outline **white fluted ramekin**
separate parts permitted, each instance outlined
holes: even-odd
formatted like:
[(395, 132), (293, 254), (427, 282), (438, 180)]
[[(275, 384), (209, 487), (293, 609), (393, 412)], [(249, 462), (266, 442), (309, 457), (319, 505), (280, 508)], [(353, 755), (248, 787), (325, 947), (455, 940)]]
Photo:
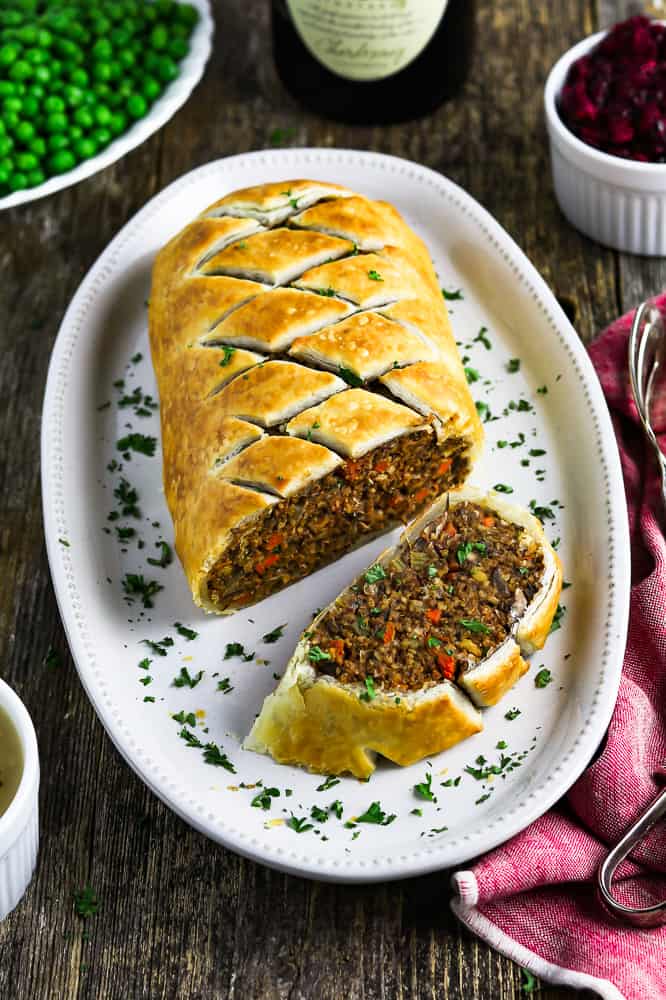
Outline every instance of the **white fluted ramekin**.
[(600, 32), (584, 39), (565, 53), (550, 71), (545, 88), (545, 116), (550, 143), (552, 172), (555, 193), (562, 212), (577, 229), (598, 242), (619, 250), (650, 256), (666, 256), (666, 164), (644, 163), (613, 156), (591, 147), (576, 137), (561, 120), (556, 103), (571, 65), (596, 45), (607, 32)]
[(4, 814), (0, 818), (0, 920), (4, 918), (18, 903), (28, 887), (36, 866), (39, 836), (38, 825), (38, 797), (40, 773), (36, 735), (30, 716), (20, 699), (4, 681), (0, 680), (0, 706), (9, 716), (19, 736), (23, 754), (23, 772), (15, 797)]

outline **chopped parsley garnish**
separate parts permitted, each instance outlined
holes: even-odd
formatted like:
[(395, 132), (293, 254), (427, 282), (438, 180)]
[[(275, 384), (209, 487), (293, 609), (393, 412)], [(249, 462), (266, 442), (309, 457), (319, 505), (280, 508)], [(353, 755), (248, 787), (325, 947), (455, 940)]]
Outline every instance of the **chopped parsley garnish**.
[(224, 661), (235, 656), (240, 656), (243, 662), (251, 662), (254, 658), (254, 652), (246, 652), (243, 645), (237, 642), (230, 643), (227, 643), (225, 648)]
[(149, 639), (141, 640), (141, 643), (148, 645), (152, 652), (156, 655), (163, 656), (163, 657), (167, 656), (167, 647), (170, 647), (174, 645), (174, 640), (168, 636), (158, 641), (147, 640)]
[(336, 800), (330, 804), (328, 808), (336, 817), (336, 818), (341, 819), (343, 814), (343, 805), (340, 800)]
[(319, 646), (315, 645), (308, 650), (308, 658), (313, 662), (318, 662), (326, 660), (331, 660), (331, 654), (323, 650)]
[(221, 367), (225, 367), (229, 365), (235, 352), (236, 352), (236, 348), (225, 344), (222, 348), (223, 352), (223, 358), (220, 360), (219, 365)]
[(558, 604), (552, 623), (550, 627), (549, 634), (561, 628), (561, 621), (566, 611), (565, 607), (559, 604)]
[(508, 360), (506, 365), (506, 369), (508, 373), (515, 373), (519, 371), (521, 366), (521, 362), (519, 358), (512, 358)]
[(548, 390), (547, 386), (543, 384), (543, 386), (537, 388), (536, 392), (539, 394), (543, 395), (547, 394)]
[(156, 559), (150, 557), (146, 558), (148, 563), (159, 568), (166, 568), (173, 560), (173, 556), (171, 548), (166, 541), (155, 542), (156, 547), (160, 548), (160, 556)]
[(546, 454), (546, 449), (534, 448), (529, 450), (529, 455), (532, 457), (540, 457)]
[(141, 517), (141, 513), (137, 505), (139, 497), (137, 491), (132, 487), (126, 479), (122, 478), (117, 486), (114, 490), (114, 497), (118, 500), (121, 505), (121, 512), (122, 516), (133, 516), (139, 518)]
[(213, 766), (218, 766), (223, 768), (232, 773), (236, 772), (235, 767), (226, 754), (220, 750), (216, 743), (210, 743), (205, 744), (203, 756), (204, 762)]
[(154, 703), (155, 701), (155, 697), (153, 696), (146, 696), (142, 699), (144, 703)]
[(382, 277), (376, 270), (372, 269), (368, 271), (368, 279), (379, 282), (383, 282), (384, 279)]
[(475, 805), (477, 805), (481, 804), (487, 800), (490, 796), (492, 792), (487, 792), (481, 796), (476, 800), (475, 801)]
[(316, 791), (325, 791), (331, 788), (340, 783), (340, 779), (332, 775), (327, 777), (325, 781), (316, 788)]
[(152, 683), (153, 678), (151, 676), (147, 675), (139, 679), (139, 681), (142, 685), (146, 686)]
[(98, 914), (99, 902), (96, 893), (90, 886), (86, 885), (83, 889), (77, 890), (73, 893), (74, 901), (74, 908), (76, 913), (83, 918)]
[(350, 369), (343, 366), (338, 367), (338, 374), (346, 383), (352, 387), (359, 387), (364, 384), (363, 379), (358, 376), (355, 372)]
[(496, 749), (502, 750), (507, 748), (508, 745), (506, 741), (502, 740), (499, 740), (496, 745)]
[(386, 578), (386, 572), (381, 564), (377, 563), (370, 567), (366, 572), (364, 576), (367, 583), (372, 584)]
[(126, 527), (116, 526), (116, 531), (117, 537), (119, 541), (126, 541), (130, 539), (136, 535), (135, 529), (131, 527)]
[(203, 677), (203, 671), (199, 671), (193, 678), (190, 674), (186, 666), (182, 666), (179, 675), (173, 679), (172, 684), (175, 687), (179, 688), (186, 687), (193, 688), (197, 686)]
[(329, 286), (328, 288), (324, 288), (312, 289), (315, 293), (325, 297), (333, 297), (335, 294), (335, 289)]
[(517, 708), (513, 708), (506, 712), (504, 717), (509, 721), (515, 720), (522, 712)]
[(143, 356), (141, 352), (138, 352), (130, 359), (132, 364), (136, 364), (143, 360)]
[(306, 831), (313, 829), (313, 824), (307, 822), (307, 817), (298, 818), (292, 813), (286, 824), (288, 827), (298, 833), (308, 832)]
[(306, 436), (306, 440), (311, 441), (312, 439), (312, 431), (319, 429), (321, 425), (319, 421), (315, 421), (308, 430)]
[(552, 682), (552, 675), (550, 669), (542, 668), (535, 676), (534, 681), (536, 688), (543, 688)]
[(141, 405), (143, 396), (142, 389), (137, 386), (134, 390), (131, 395), (125, 395), (120, 398), (117, 403), (119, 408), (124, 408), (132, 406), (135, 407)]
[(520, 399), (517, 403), (512, 400), (509, 402), (507, 408), (504, 412), (507, 416), (508, 411), (525, 412), (533, 412), (533, 405), (526, 399)]
[(430, 564), (428, 567), (427, 574), (428, 572), (428, 577), (432, 579), (438, 575), (436, 566), (434, 564)]
[(458, 787), (461, 780), (461, 776), (459, 775), (454, 779), (450, 778), (441, 783), (442, 787), (452, 787), (450, 786)]
[(423, 782), (418, 783), (413, 786), (413, 790), (417, 796), (427, 801), (437, 801), (432, 790), (432, 773), (428, 771)]
[(452, 291), (443, 288), (441, 289), (443, 297), (447, 301), (455, 301), (463, 299), (463, 294), (461, 289), (459, 289)]
[(179, 635), (185, 638), (190, 642), (198, 637), (199, 633), (187, 627), (179, 622), (175, 622), (174, 627), (177, 631)]
[(500, 493), (509, 494), (513, 493), (513, 487), (502, 483), (497, 483), (493, 488), (496, 492)]
[(318, 806), (314, 805), (311, 809), (310, 817), (316, 821), (322, 823), (327, 822), (329, 818), (328, 810), (322, 808)]
[(488, 404), (482, 401), (476, 401), (475, 406), (479, 415), (482, 419), (484, 423), (492, 422), (499, 418), (493, 415)]
[(488, 332), (486, 327), (481, 327), (477, 336), (473, 338), (473, 342), (478, 342), (482, 343), (486, 350), (490, 350), (492, 346), (490, 340), (487, 335)]
[(59, 538), (58, 540), (61, 545), (68, 548), (70, 547), (70, 542), (67, 540), (63, 538)]
[(472, 384), (476, 382), (480, 379), (480, 375), (477, 369), (469, 366), (465, 366), (464, 369), (466, 377), (468, 384)]
[(537, 981), (533, 974), (529, 970), (521, 969), (521, 975), (525, 978), (521, 982), (521, 992), (525, 994), (529, 994), (533, 993), (537, 985)]
[(422, 809), (419, 808), (415, 808), (410, 811), (410, 815), (415, 815), (420, 817), (424, 814), (423, 813)]
[(172, 714), (171, 718), (182, 725), (187, 724), (196, 729), (196, 715), (192, 712), (186, 713), (182, 710), (177, 713)]
[(148, 436), (138, 433), (131, 433), (122, 438), (117, 441), (116, 446), (118, 450), (124, 453), (132, 451), (152, 457), (154, 456), (157, 441), (155, 437)]
[(185, 727), (178, 732), (179, 737), (186, 743), (188, 747), (195, 748), (203, 748), (203, 745), (197, 736)]
[(286, 623), (275, 628), (262, 636), (262, 642), (269, 644), (276, 643), (284, 634), (284, 630), (287, 626), (287, 623)]
[(490, 632), (490, 628), (477, 619), (472, 618), (470, 619), (460, 619), (460, 624), (465, 628), (473, 632), (486, 634)]
[(231, 678), (227, 677), (217, 682), (217, 691), (223, 692), (224, 694), (229, 693), (234, 690), (230, 683), (230, 679)]
[(387, 815), (382, 809), (379, 800), (371, 803), (366, 812), (356, 818), (356, 823), (365, 823), (381, 825), (389, 825), (396, 818), (395, 814)]
[[(236, 248), (239, 249), (243, 250), (247, 249), (248, 245), (246, 241), (245, 240), (241, 240), (236, 244)], [(219, 363), (222, 365), (225, 363), (221, 362)]]
[(442, 641), (434, 636), (429, 636), (427, 640), (427, 644), (428, 648), (436, 648), (442, 646)]
[(359, 696), (361, 700), (367, 701), (371, 701), (375, 698), (377, 693), (375, 687), (373, 678), (370, 676), (366, 676), (364, 684), (365, 682), (366, 691)]
[(459, 547), (456, 554), (458, 562), (461, 566), (463, 565), (473, 550), (475, 550), (483, 554), (487, 553), (487, 547), (485, 542), (466, 542), (461, 546)]
[(281, 795), (277, 788), (272, 787), (262, 789), (251, 801), (251, 806), (257, 808), (267, 811), (271, 808), (272, 799)]
[(555, 519), (555, 515), (551, 507), (537, 505), (536, 500), (530, 500), (529, 504), (529, 508), (534, 515), (542, 521), (548, 519), (553, 520)]
[(146, 657), (139, 661), (138, 666), (139, 669), (148, 670), (152, 662), (151, 658)]
[(153, 608), (154, 606), (152, 598), (159, 592), (165, 588), (156, 581), (150, 580), (145, 580), (142, 574), (131, 574), (127, 573), (122, 581), (123, 592), (131, 599), (136, 596), (140, 597), (144, 608)]

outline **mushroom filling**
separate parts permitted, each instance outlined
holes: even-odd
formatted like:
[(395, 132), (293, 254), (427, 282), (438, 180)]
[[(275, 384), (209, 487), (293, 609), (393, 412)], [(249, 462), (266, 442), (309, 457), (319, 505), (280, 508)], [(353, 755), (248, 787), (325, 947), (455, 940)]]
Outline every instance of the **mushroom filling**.
[(356, 460), (349, 460), (302, 491), (274, 504), (260, 516), (234, 532), (234, 540), (211, 570), (207, 579), (208, 596), (221, 610), (261, 599), (309, 574), (373, 537), (413, 518), (442, 493), (462, 483), (469, 473), (468, 442), (454, 437), (441, 444), (433, 432), (420, 432), (393, 439)]
[(374, 564), (336, 602), (309, 634), (308, 658), (316, 670), (346, 683), (365, 683), (369, 699), (382, 687), (392, 691), (420, 690), (449, 679), (454, 680), (480, 662), (502, 643), (539, 589), (545, 569), (541, 550), (522, 527), (502, 519), (497, 513), (472, 502), (461, 502), (428, 524), (417, 539), (402, 543), (387, 565)]

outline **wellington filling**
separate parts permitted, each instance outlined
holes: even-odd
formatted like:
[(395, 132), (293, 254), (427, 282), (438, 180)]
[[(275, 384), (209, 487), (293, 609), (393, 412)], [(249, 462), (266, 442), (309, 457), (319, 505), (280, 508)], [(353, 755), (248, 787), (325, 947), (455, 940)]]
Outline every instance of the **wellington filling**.
[(468, 442), (458, 437), (438, 443), (434, 430), (430, 429), (396, 438), (356, 460), (349, 460), (304, 490), (271, 506), (260, 516), (234, 532), (234, 540), (208, 574), (208, 598), (222, 610), (259, 600), (313, 572), (363, 542), (413, 518), (443, 492), (461, 484), (469, 473)]
[(417, 539), (402, 544), (386, 567), (376, 564), (345, 592), (308, 635), (308, 658), (316, 670), (346, 683), (360, 682), (366, 686), (368, 699), (383, 687), (391, 691), (421, 690), (446, 679), (454, 680), (484, 659), (501, 644), (540, 587), (545, 566), (540, 548), (521, 527), (504, 520), (495, 512), (471, 502), (462, 502), (429, 523)]

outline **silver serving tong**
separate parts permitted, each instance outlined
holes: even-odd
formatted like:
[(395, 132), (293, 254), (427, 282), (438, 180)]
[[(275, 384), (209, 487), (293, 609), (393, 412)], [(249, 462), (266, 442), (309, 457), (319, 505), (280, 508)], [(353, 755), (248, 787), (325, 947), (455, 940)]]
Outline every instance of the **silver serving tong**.
[(666, 458), (660, 448), (652, 427), (650, 417), (650, 407), (659, 381), (664, 378), (666, 370), (666, 333), (661, 313), (650, 301), (641, 304), (635, 314), (629, 342), (628, 362), (632, 391), (641, 423), (648, 439), (652, 445), (657, 458), (661, 475), (663, 500), (666, 506)]
[[(666, 332), (660, 311), (650, 302), (644, 302), (636, 311), (629, 342), (628, 363), (632, 390), (640, 420), (657, 458), (661, 475), (663, 501), (666, 507), (666, 458), (660, 448), (650, 420), (650, 407), (659, 379), (666, 372)], [(666, 923), (666, 900), (647, 907), (633, 907), (625, 905), (615, 898), (612, 891), (612, 880), (618, 866), (661, 817), (666, 816), (666, 788), (653, 800), (619, 842), (606, 856), (597, 872), (598, 894), (601, 902), (610, 913), (624, 921), (643, 928), (655, 927)], [(666, 766), (658, 770), (658, 777), (666, 780)]]

